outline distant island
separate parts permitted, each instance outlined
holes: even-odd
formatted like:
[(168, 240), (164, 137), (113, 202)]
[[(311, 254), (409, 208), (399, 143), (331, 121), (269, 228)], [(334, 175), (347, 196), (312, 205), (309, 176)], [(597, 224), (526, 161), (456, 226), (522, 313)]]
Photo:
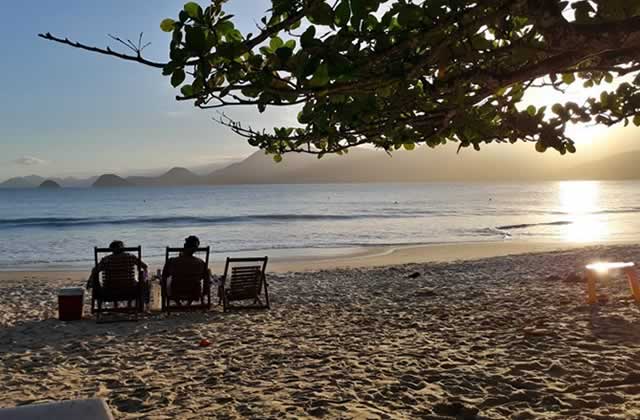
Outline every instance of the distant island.
[(125, 179), (114, 174), (107, 174), (99, 176), (92, 186), (97, 188), (118, 187), (131, 187), (136, 185), (130, 182)]
[(38, 188), (45, 189), (60, 189), (61, 187), (61, 185), (56, 182), (52, 180), (46, 180), (40, 184)]
[(321, 159), (305, 154), (287, 154), (282, 162), (277, 163), (262, 151), (257, 151), (245, 159), (201, 175), (183, 167), (175, 167), (157, 176), (136, 176), (122, 177), (115, 174), (106, 174), (85, 179), (71, 178), (43, 178), (35, 175), (12, 178), (0, 183), (0, 188), (35, 188), (47, 181), (52, 181), (63, 187), (76, 188), (92, 187), (103, 188), (134, 187), (173, 187), (207, 185), (270, 184), (400, 182), (539, 181), (564, 180), (617, 180), (640, 179), (640, 151), (632, 151), (594, 158), (587, 155), (576, 158), (555, 156), (550, 154), (532, 154), (524, 149), (507, 155), (467, 152), (456, 154), (454, 149), (437, 149), (419, 148), (413, 151), (396, 151), (392, 157), (380, 151), (368, 149), (353, 150), (347, 157), (328, 155)]

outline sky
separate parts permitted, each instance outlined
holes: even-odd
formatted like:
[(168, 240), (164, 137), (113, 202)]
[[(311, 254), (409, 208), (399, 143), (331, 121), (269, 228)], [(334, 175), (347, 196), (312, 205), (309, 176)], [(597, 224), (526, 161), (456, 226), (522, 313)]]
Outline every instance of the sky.
[[(12, 176), (36, 173), (44, 176), (63, 175), (91, 175), (108, 172), (125, 173), (177, 166), (190, 167), (244, 157), (254, 151), (246, 142), (212, 120), (216, 112), (199, 110), (188, 103), (177, 103), (174, 98), (176, 93), (160, 70), (55, 44), (37, 37), (38, 32), (47, 32), (97, 46), (117, 46), (106, 34), (135, 39), (143, 31), (144, 39), (153, 43), (145, 51), (145, 57), (159, 61), (167, 60), (169, 36), (160, 30), (159, 23), (166, 17), (175, 17), (184, 4), (183, 0), (111, 0), (107, 1), (67, 0), (63, 1), (35, 0), (30, 2), (0, 1), (0, 15), (14, 17), (0, 25), (0, 76), (3, 85), (0, 97), (0, 180)], [(251, 31), (270, 3), (266, 0), (236, 1), (228, 2), (229, 12), (236, 15), (236, 26)], [(295, 118), (295, 111), (259, 114), (255, 109), (237, 108), (226, 111), (230, 116), (250, 122), (257, 127), (268, 126), (275, 121)]]
[[(61, 2), (34, 0), (29, 2), (0, 1), (0, 15), (7, 17), (0, 26), (0, 77), (3, 82), (0, 98), (0, 181), (9, 177), (36, 174), (44, 176), (86, 176), (107, 173), (126, 175), (164, 170), (174, 166), (192, 167), (241, 159), (255, 151), (245, 141), (214, 121), (215, 112), (196, 109), (192, 104), (175, 102), (175, 91), (159, 70), (105, 56), (85, 52), (38, 38), (38, 32), (47, 32), (97, 46), (118, 46), (106, 34), (135, 39), (141, 31), (152, 44), (144, 51), (147, 58), (162, 62), (167, 60), (169, 36), (160, 30), (159, 22), (166, 17), (176, 17), (185, 0), (111, 0), (107, 1), (67, 0)], [(638, 133), (636, 128), (607, 130), (584, 128), (573, 130), (579, 142), (586, 144), (596, 143), (611, 150), (636, 147), (631, 143)], [(295, 120), (296, 109), (278, 108), (260, 115), (255, 108), (244, 107), (225, 110), (228, 115), (256, 128), (284, 125)], [(236, 25), (243, 31), (255, 31), (255, 24), (269, 7), (270, 0), (230, 0), (227, 4), (228, 12), (234, 14)], [(531, 103), (551, 103), (559, 97), (553, 92), (531, 94)], [(611, 139), (618, 141), (611, 148)]]

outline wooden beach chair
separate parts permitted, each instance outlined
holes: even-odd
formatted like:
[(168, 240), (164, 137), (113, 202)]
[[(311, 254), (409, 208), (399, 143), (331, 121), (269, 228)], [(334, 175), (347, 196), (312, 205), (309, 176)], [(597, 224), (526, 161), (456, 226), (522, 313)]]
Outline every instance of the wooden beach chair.
[[(99, 277), (93, 278), (91, 304), (91, 312), (96, 314), (96, 320), (100, 322), (104, 313), (132, 313), (137, 315), (144, 310), (144, 293), (145, 289), (142, 268), (138, 267), (136, 280), (135, 267), (114, 263), (105, 268)], [(95, 266), (99, 263), (101, 254), (111, 254), (113, 249), (94, 247), (94, 256)], [(136, 254), (139, 260), (143, 259), (141, 246), (122, 248), (123, 252)], [(136, 285), (131, 286), (134, 280)]]
[[(209, 310), (211, 307), (211, 291), (208, 267), (209, 267), (210, 251), (210, 246), (195, 249), (195, 253), (205, 253), (204, 260), (205, 263), (203, 269), (194, 269), (192, 265), (174, 266), (174, 272), (170, 284), (163, 279), (161, 284), (162, 290), (162, 310), (166, 312), (171, 312), (195, 310)], [(172, 254), (180, 254), (186, 250), (183, 248), (177, 248), (167, 247), (165, 257), (165, 268)]]
[[(270, 308), (268, 289), (265, 273), (268, 257), (261, 257), (259, 258), (227, 258), (225, 265), (224, 273), (219, 288), (219, 293), (223, 306), (225, 312), (231, 309), (250, 308)], [(240, 306), (231, 306), (232, 302), (238, 301), (251, 301), (251, 303)], [(264, 304), (262, 301), (261, 296), (264, 289)]]

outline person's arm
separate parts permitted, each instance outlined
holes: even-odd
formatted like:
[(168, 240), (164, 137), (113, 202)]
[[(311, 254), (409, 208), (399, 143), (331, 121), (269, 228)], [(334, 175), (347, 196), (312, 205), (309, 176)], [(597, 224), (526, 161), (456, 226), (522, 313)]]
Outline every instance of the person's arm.
[(142, 260), (137, 258), (137, 260), (136, 262), (141, 269), (146, 272), (148, 269), (148, 268), (147, 264), (142, 261)]
[(87, 289), (88, 289), (96, 285), (99, 280), (99, 275), (102, 270), (104, 265), (102, 260), (100, 260), (100, 261), (97, 265), (96, 264), (92, 270), (87, 283)]

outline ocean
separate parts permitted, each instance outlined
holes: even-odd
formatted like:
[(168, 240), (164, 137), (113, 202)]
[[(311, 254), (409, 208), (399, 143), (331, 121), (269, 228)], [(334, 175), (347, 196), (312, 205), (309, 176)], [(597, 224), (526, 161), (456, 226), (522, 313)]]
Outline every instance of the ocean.
[(46, 190), (39, 189), (0, 190), (0, 269), (43, 269), (91, 266), (94, 246), (107, 246), (111, 240), (120, 239), (130, 246), (142, 245), (144, 258), (152, 262), (162, 261), (165, 246), (180, 246), (187, 235), (196, 234), (204, 245), (211, 245), (215, 260), (220, 260), (229, 255), (267, 255), (273, 257), (287, 257), (315, 255), (334, 256), (348, 254), (364, 247), (466, 242), (522, 240), (536, 242), (571, 243), (604, 243), (636, 241), (640, 236), (640, 181), (572, 181), (566, 182), (497, 183), (254, 185), (166, 188), (74, 189)]

